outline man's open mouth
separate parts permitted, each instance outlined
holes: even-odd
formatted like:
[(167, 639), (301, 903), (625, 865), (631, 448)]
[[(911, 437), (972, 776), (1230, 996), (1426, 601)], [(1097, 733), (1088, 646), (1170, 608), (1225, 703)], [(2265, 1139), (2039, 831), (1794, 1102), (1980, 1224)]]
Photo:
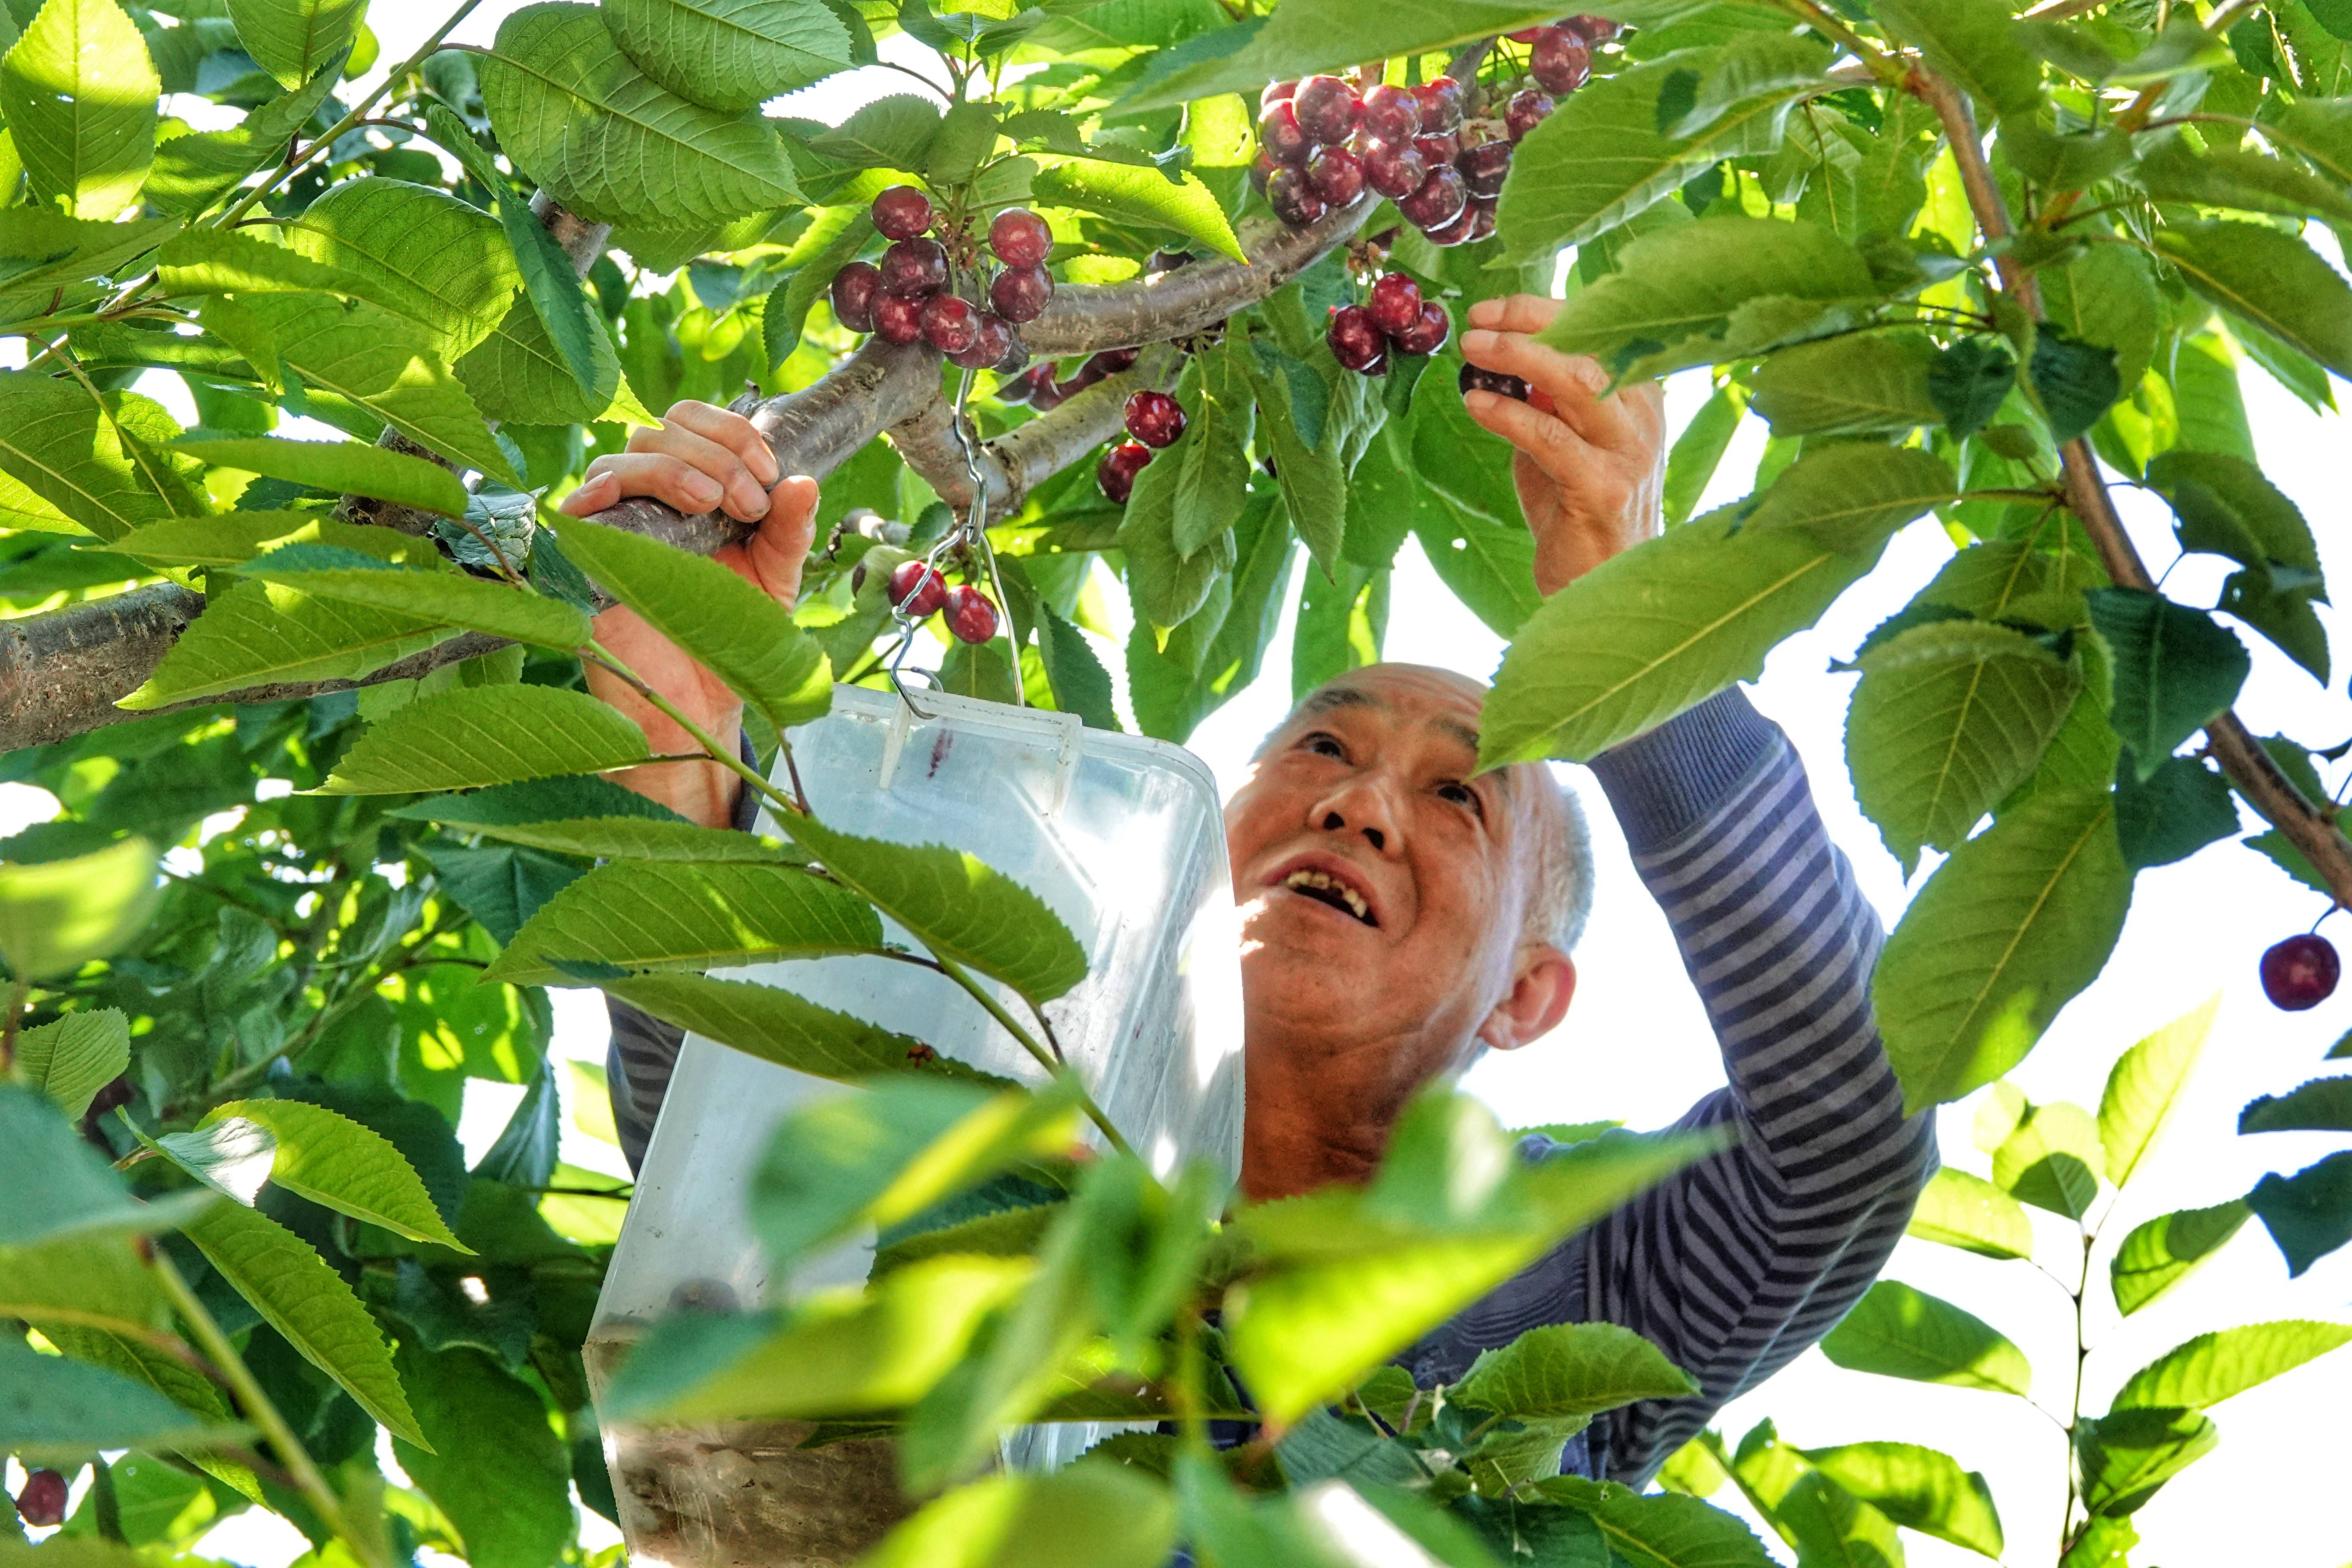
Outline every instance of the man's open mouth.
[(1340, 910), (1365, 924), (1376, 927), (1379, 923), (1363, 895), (1354, 888), (1325, 872), (1310, 868), (1301, 868), (1289, 874), (1281, 883), (1283, 887)]

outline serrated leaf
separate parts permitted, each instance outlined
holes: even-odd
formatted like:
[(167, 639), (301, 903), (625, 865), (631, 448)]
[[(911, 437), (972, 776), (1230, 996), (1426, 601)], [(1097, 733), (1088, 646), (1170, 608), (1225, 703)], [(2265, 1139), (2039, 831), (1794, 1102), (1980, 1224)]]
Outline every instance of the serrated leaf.
[(2011, 26), (2013, 13), (2003, 0), (1880, 0), (1875, 12), (1889, 36), (1918, 47), (1930, 66), (1954, 81), (1989, 109), (2003, 113), (2030, 112), (2041, 99), (2041, 65)]
[(620, 47), (640, 68), (670, 91), (716, 110), (740, 112), (851, 65), (850, 34), (835, 16), (822, 5), (786, 0), (607, 0), (601, 10)]
[(157, 287), (164, 296), (201, 296), (223, 293), (322, 290), (370, 298), (379, 304), (373, 279), (318, 260), (291, 247), (265, 240), (247, 231), (188, 227), (171, 237), (156, 256)]
[(517, 685), (457, 689), (417, 700), (371, 726), (343, 755), (320, 794), (431, 793), (545, 777), (607, 771), (646, 762), (648, 754), (643, 730), (617, 710), (582, 693), (551, 687)]
[(2110, 795), (2101, 792), (2039, 795), (1953, 852), (1917, 894), (1882, 952), (1873, 981), (1874, 1005), (1910, 1112), (1959, 1097), (2009, 1070), (2027, 1054), (2057, 1011), (2103, 969), (2129, 905), (2131, 879), (2116, 842)]
[(577, 1526), (571, 1494), (572, 1462), (565, 1442), (550, 1425), (545, 1403), (537, 1387), (513, 1375), (478, 1350), (455, 1347), (430, 1353), (421, 1344), (403, 1342), (394, 1365), (414, 1403), (417, 1426), (433, 1439), (431, 1450), (397, 1441), (394, 1451), (402, 1468), (459, 1532), (468, 1563), (478, 1568), (546, 1568), (572, 1545)]
[(2086, 594), (2093, 624), (2114, 656), (2114, 700), (2108, 714), (2111, 726), (2130, 750), (2143, 780), (2189, 737), (2232, 703), (2251, 669), (2251, 659), (2240, 640), (2207, 613), (2174, 603), (2150, 591), (2104, 587)]
[(2143, 1223), (2127, 1235), (2110, 1262), (2110, 1282), (2119, 1312), (2128, 1315), (2151, 1303), (2232, 1239), (2252, 1215), (2243, 1199), (2210, 1207), (2174, 1212)]
[(257, 168), (282, 156), (290, 138), (307, 122), (340, 79), (339, 74), (321, 71), (302, 88), (263, 104), (248, 113), (240, 124), (224, 131), (190, 132), (166, 138), (158, 145), (143, 193), (146, 203), (159, 211), (192, 219), (225, 197)]
[(138, 28), (115, 0), (49, 0), (0, 59), (0, 109), (35, 196), (79, 218), (110, 220), (134, 204), (152, 163), (163, 88)]
[(419, 847), (434, 869), (438, 889), (469, 914), (498, 943), (509, 943), (526, 921), (551, 898), (583, 874), (584, 868), (573, 860), (526, 847), (505, 845), (467, 847), (429, 841)]
[(1221, 346), (1193, 356), (1175, 393), (1186, 416), (1186, 437), (1161, 460), (1176, 464), (1171, 532), (1177, 553), (1189, 559), (1213, 535), (1233, 526), (1246, 503), (1250, 464), (1247, 450), (1255, 431), (1255, 411), (1249, 382), (1232, 351)]
[(1034, 1005), (1062, 995), (1086, 977), (1087, 958), (1068, 928), (1042, 899), (970, 855), (941, 845), (896, 844), (839, 832), (808, 817), (795, 816), (782, 825), (831, 874), (895, 920), (936, 954), (1009, 984)]
[(256, 1211), (235, 1203), (215, 1203), (184, 1229), (216, 1270), (299, 1353), (332, 1379), (397, 1437), (425, 1446), (393, 1367), (391, 1353), (365, 1306), (320, 1256), (289, 1229)]
[(2334, 1153), (2290, 1177), (2274, 1173), (2264, 1176), (2246, 1197), (2247, 1205), (2261, 1218), (2287, 1263), (2291, 1278), (2302, 1275), (2314, 1262), (2352, 1240), (2352, 1150)]
[(1901, 432), (1950, 416), (1932, 393), (1930, 365), (1937, 363), (1926, 339), (1908, 335), (1854, 334), (1781, 350), (1765, 360), (1754, 377), (1752, 407), (1771, 425), (1775, 437)]
[(1740, 527), (1730, 508), (1693, 521), (1619, 555), (1549, 597), (1528, 621), (1506, 655), (1482, 717), (1480, 764), (1485, 768), (1549, 753), (1583, 761), (1681, 712), (1733, 682), (1759, 673), (1765, 655), (1787, 636), (1811, 625), (1844, 588), (1867, 571), (1873, 560), (1832, 548), (1796, 528)]
[(1966, 1471), (1948, 1455), (1918, 1445), (1893, 1442), (1871, 1442), (1799, 1451), (1828, 1480), (1878, 1510), (1895, 1523), (1998, 1560), (2004, 1549), (2003, 1532), (1989, 1485), (1980, 1472)]
[(857, 108), (842, 124), (810, 141), (810, 151), (835, 163), (853, 167), (895, 169), (912, 172), (921, 167), (942, 118), (938, 104), (916, 94), (889, 94)]
[(778, 133), (756, 114), (730, 115), (702, 107), (663, 89), (629, 61), (594, 6), (541, 3), (514, 11), (500, 24), (493, 51), (479, 66), (485, 107), (513, 164), (572, 211), (593, 222), (721, 222), (752, 211), (804, 202)]
[(1078, 208), (1127, 224), (1176, 232), (1238, 262), (1246, 260), (1225, 214), (1208, 186), (1188, 171), (1173, 183), (1162, 172), (1087, 159), (1045, 163), (1031, 179), (1032, 200), (1045, 205)]
[(132, 219), (121, 222), (79, 219), (35, 206), (0, 207), (0, 297), (28, 298), (51, 295), (58, 288), (95, 277), (114, 277), (173, 236), (181, 226), (172, 218)]
[(78, 1465), (95, 1450), (136, 1447), (160, 1452), (194, 1450), (245, 1442), (251, 1437), (250, 1428), (232, 1423), (208, 1424), (153, 1389), (114, 1372), (79, 1360), (37, 1352), (13, 1334), (0, 1343), (0, 1426), (12, 1453), (21, 1453), (29, 1467), (52, 1462)]
[(129, 1023), (125, 1014), (113, 1007), (71, 1013), (48, 1024), (22, 1030), (16, 1038), (14, 1066), (18, 1081), (45, 1092), (68, 1120), (80, 1120), (97, 1091), (126, 1070), (130, 1060)]
[(602, 983), (603, 989), (640, 1010), (761, 1059), (825, 1078), (849, 1082), (888, 1072), (921, 1072), (958, 1079), (986, 1079), (908, 1037), (817, 1005), (776, 985), (680, 974), (648, 974)]
[(600, 776), (591, 774), (501, 785), (462, 795), (441, 795), (394, 809), (386, 815), (422, 821), (444, 822), (465, 830), (493, 833), (501, 826), (563, 821), (587, 817), (638, 817), (653, 823), (684, 825), (688, 820), (660, 803)]
[(1637, 1494), (1614, 1483), (1596, 1482), (1570, 1475), (1537, 1483), (1534, 1489), (1540, 1496), (1578, 1510), (1597, 1524), (1614, 1561), (1648, 1568), (1766, 1568), (1773, 1560), (1748, 1525), (1736, 1516), (1692, 1498), (1665, 1494)]
[(366, 7), (366, 0), (226, 0), (226, 13), (247, 54), (285, 89), (296, 89), (328, 64), (338, 61), (355, 37)]
[(769, 292), (761, 314), (762, 342), (770, 369), (781, 364), (798, 346), (807, 314), (839, 269), (852, 260), (875, 233), (868, 208), (864, 205), (837, 205), (819, 211), (802, 240), (820, 242), (797, 266), (783, 284)]
[(565, 519), (558, 533), (566, 555), (609, 593), (709, 668), (780, 731), (822, 716), (830, 707), (832, 679), (827, 658), (782, 605), (720, 563), (651, 539), (583, 519)]
[(592, 311), (583, 321), (579, 363), (558, 344), (547, 328), (545, 314), (530, 299), (518, 299), (494, 331), (457, 363), (453, 370), (485, 417), (509, 423), (561, 424), (615, 421), (655, 427), (660, 421), (643, 406), (625, 379), (619, 358), (600, 314)]
[(2053, 441), (2063, 445), (2088, 430), (2121, 396), (2122, 389), (2114, 350), (2073, 340), (2047, 323), (2037, 331), (2027, 368), (2029, 380), (2047, 418)]
[(139, 932), (156, 907), (157, 847), (142, 837), (131, 837), (88, 855), (28, 864), (0, 863), (0, 956), (13, 975), (22, 980), (50, 980), (71, 973), (91, 960), (109, 956)]
[[(0, 468), (56, 514), (109, 542), (142, 524), (173, 515), (208, 510), (154, 445), (177, 436), (179, 428), (150, 400), (121, 393), (103, 405), (74, 382), (18, 371), (0, 374)], [(42, 527), (43, 521), (12, 508), (11, 525)]]
[(1888, 447), (1871, 442), (1841, 442), (1809, 448), (1766, 489), (1741, 508), (1750, 530), (1799, 531), (1830, 548), (1874, 560), (1888, 536), (1896, 529), (1954, 497), (1958, 489), (1951, 468), (1942, 458), (1916, 448)]
[(451, 517), (464, 516), (468, 496), (455, 475), (441, 465), (361, 441), (327, 442), (267, 437), (181, 438), (173, 446), (213, 467), (234, 468), (329, 490), (356, 493)]
[(2321, 564), (2308, 523), (2296, 505), (2252, 463), (2234, 455), (2175, 449), (2154, 456), (2147, 465), (2147, 484), (2164, 496), (2176, 515), (2176, 531), (2184, 550), (2221, 554), (2238, 562), (2283, 589), (2308, 591), (2315, 586)]
[(2205, 1004), (2161, 1027), (2135, 1045), (2117, 1060), (2105, 1083), (2099, 1108), (2098, 1127), (2107, 1178), (2119, 1189), (2127, 1184), (2154, 1148), (2181, 1097), (2208, 1037), (2221, 999), (2218, 993)]
[(1697, 1385), (1647, 1340), (1614, 1323), (1591, 1322), (1541, 1327), (1528, 1331), (1503, 1348), (1483, 1352), (1462, 1379), (1448, 1390), (1448, 1398), (1506, 1416), (1526, 1419), (1582, 1418), (1636, 1401), (1677, 1398), (1695, 1392)]
[(450, 626), (565, 652), (585, 646), (593, 632), (589, 616), (577, 606), (503, 583), (451, 572), (420, 572), (395, 567), (314, 569), (288, 559), (296, 552), (292, 548), (273, 552), (247, 564), (247, 575), (288, 585), (314, 597), (339, 600), (422, 619), (431, 616)]
[(69, 1240), (143, 1235), (172, 1228), (216, 1201), (210, 1192), (176, 1193), (149, 1203), (133, 1200), (123, 1182), (63, 1118), (46, 1095), (0, 1079), (0, 1132), (13, 1157), (0, 1165), (0, 1247), (12, 1251)]
[(2031, 1369), (2022, 1352), (1998, 1331), (1951, 1303), (1896, 1281), (1883, 1279), (1874, 1284), (1860, 1304), (1821, 1341), (1821, 1349), (1832, 1363), (1845, 1369), (1918, 1381), (2027, 1396), (2031, 1381)]
[[(487, 821), (466, 815), (462, 805), (477, 796), (436, 797), (438, 801), (457, 804), (432, 809), (427, 818), (508, 842), (577, 857), (643, 861), (803, 863), (805, 852), (775, 838), (727, 829), (709, 828), (687, 822), (653, 819), (636, 815), (511, 823)], [(436, 806), (430, 800), (387, 815), (401, 816)]]
[(1950, 1167), (1938, 1170), (1922, 1191), (1906, 1234), (2000, 1260), (2029, 1258), (2032, 1252), (2032, 1226), (2017, 1201), (1993, 1183)]
[(2238, 1130), (2241, 1134), (2288, 1131), (2352, 1131), (2352, 1076), (2312, 1079), (2282, 1096), (2260, 1096), (2246, 1106), (2239, 1118)]
[(117, 702), (120, 708), (142, 710), (281, 682), (353, 679), (457, 635), (451, 626), (305, 595), (286, 585), (251, 582), (208, 599), (205, 612), (188, 626), (143, 685)]
[(275, 1143), (268, 1176), (273, 1183), (330, 1208), (413, 1239), (471, 1252), (446, 1226), (416, 1173), (394, 1145), (380, 1134), (335, 1110), (295, 1100), (234, 1100), (214, 1107), (197, 1125), (201, 1131), (241, 1121), (265, 1129)]
[(2115, 1397), (2112, 1409), (2206, 1409), (2352, 1342), (2352, 1324), (2289, 1320), (2235, 1327), (2200, 1335), (2172, 1349), (2132, 1375)]
[(2298, 164), (2242, 148), (2216, 145), (2196, 153), (2176, 136), (2140, 156), (2129, 175), (2153, 200), (2322, 219), (2333, 224), (2352, 224), (2352, 198), (2340, 184), (2313, 174)]
[(1982, 339), (1963, 339), (1937, 355), (1927, 374), (1926, 389), (1951, 435), (1958, 440), (1974, 435), (1996, 416), (2016, 381), (2016, 363), (2003, 347)]
[(1760, 31), (1734, 37), (1702, 74), (1688, 110), (1664, 130), (1677, 139), (1689, 139), (1710, 130), (1730, 113), (1812, 95), (1829, 86), (1825, 74), (1835, 52), (1818, 38)]
[(559, 982), (565, 962), (639, 969), (730, 966), (762, 960), (871, 951), (882, 946), (882, 930), (871, 909), (856, 897), (795, 867), (751, 863), (619, 862), (593, 870), (550, 899), (512, 940), (485, 977), (519, 984)]
[(1966, 838), (1981, 817), (2031, 775), (2069, 710), (2081, 683), (2075, 670), (2033, 639), (2005, 626), (1978, 621), (1948, 620), (1914, 627), (1861, 657), (1864, 676), (1851, 699), (1845, 748), (1857, 799), (1908, 875), (1923, 845), (1950, 850)]
[(2143, 253), (2126, 246), (2101, 244), (2061, 265), (2043, 268), (2036, 274), (2049, 321), (2073, 340), (2115, 351), (2119, 387), (2127, 394), (2138, 387), (2156, 350), (2161, 302), (2148, 260)]
[(1994, 1152), (1993, 1178), (1996, 1184), (2022, 1202), (2074, 1220), (2084, 1219), (2099, 1191), (2099, 1173), (2105, 1163), (2098, 1126), (2081, 1107), (2063, 1102), (2031, 1108)]
[(2074, 1430), (2074, 1442), (2085, 1507), (2095, 1515), (2124, 1516), (2137, 1510), (2168, 1480), (2218, 1445), (2220, 1434), (2209, 1417), (2185, 1409), (2131, 1408), (2112, 1411), (2108, 1415), (2081, 1422)]
[(2154, 234), (2155, 246), (2199, 294), (2284, 342), (2340, 375), (2352, 376), (2352, 289), (2337, 271), (2299, 237), (2252, 222), (2168, 225)]
[(2215, 842), (2236, 834), (2242, 826), (2228, 780), (2193, 757), (2172, 757), (2161, 763), (2144, 780), (2133, 765), (2116, 769), (2116, 794), (2118, 841), (2126, 865), (2135, 870), (2176, 862)]
[(491, 334), (522, 284), (515, 256), (493, 216), (442, 190), (379, 176), (366, 176), (336, 185), (312, 204), (286, 232), (291, 248), (316, 262), (366, 279), (366, 301), (415, 321), (426, 329), (438, 356), (450, 363)]

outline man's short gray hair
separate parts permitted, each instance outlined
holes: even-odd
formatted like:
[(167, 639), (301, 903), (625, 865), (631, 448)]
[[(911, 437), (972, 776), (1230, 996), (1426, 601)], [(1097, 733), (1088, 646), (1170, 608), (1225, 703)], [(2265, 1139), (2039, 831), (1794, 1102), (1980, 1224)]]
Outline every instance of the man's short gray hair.
[(1564, 954), (1572, 953), (1588, 922), (1593, 900), (1591, 844), (1588, 821), (1577, 796), (1562, 787), (1544, 763), (1528, 763), (1517, 766), (1529, 791), (1528, 826), (1535, 837), (1528, 857), (1529, 882), (1524, 936), (1549, 942)]

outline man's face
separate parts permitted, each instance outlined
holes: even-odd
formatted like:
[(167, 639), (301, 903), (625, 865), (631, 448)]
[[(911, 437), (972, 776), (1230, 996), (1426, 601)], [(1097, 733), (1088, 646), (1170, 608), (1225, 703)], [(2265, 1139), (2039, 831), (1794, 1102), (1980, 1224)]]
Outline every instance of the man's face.
[(1224, 810), (1232, 872), (1243, 922), (1243, 977), (1252, 1039), (1337, 1052), (1385, 1040), (1407, 1044), (1397, 1069), (1416, 1081), (1452, 1067), (1512, 980), (1528, 894), (1521, 852), (1533, 827), (1527, 781), (1512, 769), (1473, 777), (1484, 687), (1450, 671), (1387, 664), (1349, 672), (1307, 700), (1272, 739)]

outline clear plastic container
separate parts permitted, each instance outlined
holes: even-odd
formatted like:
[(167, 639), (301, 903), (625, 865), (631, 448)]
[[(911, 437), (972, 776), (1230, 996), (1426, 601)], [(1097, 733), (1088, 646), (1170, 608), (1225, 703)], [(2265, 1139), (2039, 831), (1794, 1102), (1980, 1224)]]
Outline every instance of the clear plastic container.
[[(1242, 1110), (1241, 1014), (1235, 922), (1217, 793), (1206, 768), (1180, 747), (1083, 727), (1076, 717), (925, 693), (919, 718), (895, 694), (840, 686), (829, 716), (793, 732), (793, 753), (811, 803), (830, 826), (900, 842), (943, 843), (972, 854), (1039, 895), (1076, 935), (1089, 960), (1086, 982), (1045, 1007), (1068, 1061), (1139, 1152), (1164, 1177), (1196, 1157), (1237, 1175)], [(776, 1121), (810, 1100), (855, 1090), (688, 1037), (599, 1300), (586, 1357), (595, 1388), (648, 1321), (682, 1308), (743, 1309), (866, 1277), (872, 1240), (845, 1245), (774, 1279), (748, 1225), (743, 1194)], [(887, 1443), (847, 1443), (801, 1450), (804, 1424), (781, 1422), (656, 1432), (605, 1429), (606, 1452), (632, 1558), (643, 1568), (811, 1568), (851, 1562), (898, 1517), (894, 1458)], [(1027, 1081), (1043, 1075), (1010, 1036), (945, 977), (882, 959), (848, 958), (756, 965), (735, 972), (911, 1035), (974, 1067)], [(1006, 1444), (1007, 1462), (1031, 1467), (1064, 1462), (1102, 1434), (1085, 1426), (1032, 1427)], [(1025, 1005), (1000, 991), (1016, 1017)]]

